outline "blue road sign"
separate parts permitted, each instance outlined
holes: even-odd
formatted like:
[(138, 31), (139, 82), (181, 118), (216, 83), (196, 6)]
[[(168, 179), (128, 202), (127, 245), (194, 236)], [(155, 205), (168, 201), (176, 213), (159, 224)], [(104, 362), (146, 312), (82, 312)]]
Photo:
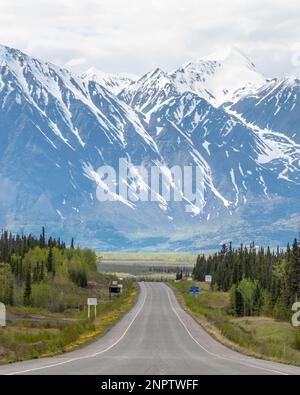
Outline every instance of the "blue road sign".
[(190, 287), (190, 294), (194, 296), (198, 296), (200, 293), (200, 287), (196, 286), (192, 286), (194, 287)]

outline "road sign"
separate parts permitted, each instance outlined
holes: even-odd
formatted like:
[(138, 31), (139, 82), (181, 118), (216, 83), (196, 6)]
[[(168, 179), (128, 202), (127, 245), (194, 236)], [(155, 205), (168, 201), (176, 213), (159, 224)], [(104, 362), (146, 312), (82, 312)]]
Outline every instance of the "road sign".
[(122, 293), (123, 291), (123, 285), (118, 285), (118, 282), (116, 286), (114, 282), (113, 285), (109, 287), (109, 296), (111, 300), (113, 294), (114, 295), (118, 295)]
[(0, 303), (0, 327), (5, 327), (6, 325), (6, 308), (4, 304), (2, 303)]
[(192, 286), (194, 287), (190, 287), (190, 294), (194, 296), (198, 296), (200, 293), (200, 287), (196, 286)]
[(205, 275), (205, 282), (209, 284), (213, 283), (212, 282), (212, 278), (213, 279), (211, 275), (207, 275), (206, 277)]
[(94, 306), (95, 320), (97, 316), (97, 308), (98, 302), (97, 298), (88, 298), (87, 302), (88, 306), (88, 318), (89, 320), (91, 315), (90, 312), (91, 306)]
[(114, 285), (110, 287), (109, 290), (111, 294), (120, 294), (121, 292), (121, 287), (118, 286), (118, 285)]
[(97, 306), (98, 304), (97, 298), (88, 298), (88, 306)]

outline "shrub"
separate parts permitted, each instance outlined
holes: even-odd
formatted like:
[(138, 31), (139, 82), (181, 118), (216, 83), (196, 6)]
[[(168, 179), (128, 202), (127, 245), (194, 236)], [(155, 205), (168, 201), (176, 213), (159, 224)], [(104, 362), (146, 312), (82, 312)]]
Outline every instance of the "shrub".
[(68, 270), (69, 276), (73, 283), (82, 288), (86, 287), (88, 282), (87, 273), (88, 272), (87, 268), (85, 264), (81, 262), (81, 260), (77, 258), (72, 258), (68, 265)]
[(239, 317), (243, 316), (244, 310), (243, 302), (243, 298), (241, 293), (236, 285), (235, 285), (231, 288), (230, 293), (230, 297), (231, 307), (235, 315)]
[(294, 346), (296, 350), (300, 351), (300, 328), (298, 328), (295, 330), (294, 341)]
[(243, 279), (238, 286), (235, 285), (231, 288), (230, 293), (231, 306), (236, 316), (240, 317), (243, 316), (256, 316), (260, 315), (264, 300), (264, 296), (258, 281), (252, 281), (247, 279)]
[(14, 281), (10, 265), (2, 263), (0, 265), (0, 301), (6, 304), (8, 304), (12, 305), (13, 303), (14, 285)]
[(289, 320), (291, 315), (291, 311), (289, 311), (283, 302), (279, 301), (278, 301), (275, 306), (273, 311), (273, 315), (276, 320), (283, 321), (287, 321)]
[(41, 284), (34, 284), (32, 287), (32, 306), (38, 308), (45, 308), (45, 309), (49, 306), (50, 294), (50, 288), (47, 284), (43, 283), (39, 283)]

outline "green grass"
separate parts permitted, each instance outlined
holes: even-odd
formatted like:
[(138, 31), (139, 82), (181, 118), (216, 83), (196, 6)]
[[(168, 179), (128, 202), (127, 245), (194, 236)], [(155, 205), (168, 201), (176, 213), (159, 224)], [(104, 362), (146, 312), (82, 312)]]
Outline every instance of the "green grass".
[[(123, 294), (106, 301), (100, 304), (97, 309), (98, 317), (96, 321), (88, 321), (86, 315), (88, 314), (82, 312), (77, 314), (77, 320), (66, 322), (59, 321), (62, 318), (74, 318), (74, 314), (54, 314), (44, 310), (28, 308), (10, 308), (9, 311), (15, 314), (30, 315), (35, 314), (42, 315), (46, 318), (41, 321), (29, 321), (27, 320), (10, 323), (6, 328), (0, 328), (0, 364), (8, 363), (37, 358), (45, 356), (52, 356), (62, 352), (71, 351), (102, 335), (108, 330), (128, 311), (133, 307), (137, 296), (137, 289), (135, 283), (129, 282), (126, 286)], [(51, 316), (51, 320), (46, 319)]]
[(179, 301), (188, 312), (215, 338), (227, 346), (251, 356), (294, 365), (300, 366), (300, 351), (296, 344), (296, 329), (292, 327), (290, 323), (277, 321), (271, 318), (263, 317), (239, 318), (233, 317), (230, 313), (230, 306), (229, 295), (225, 293), (209, 291), (204, 284), (200, 284), (203, 288), (201, 295), (197, 298), (189, 295), (189, 289), (191, 283), (182, 282), (171, 284)]

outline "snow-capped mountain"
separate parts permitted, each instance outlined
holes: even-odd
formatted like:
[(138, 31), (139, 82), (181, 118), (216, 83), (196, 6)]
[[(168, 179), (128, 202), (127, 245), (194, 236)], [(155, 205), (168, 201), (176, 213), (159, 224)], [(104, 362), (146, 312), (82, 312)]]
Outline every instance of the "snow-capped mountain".
[(152, 111), (152, 108), (160, 104), (165, 100), (177, 93), (179, 95), (187, 92), (191, 92), (196, 94), (208, 101), (213, 106), (217, 107), (227, 102), (232, 102), (234, 97), (241, 91), (245, 94), (265, 84), (266, 80), (261, 74), (257, 72), (255, 65), (243, 54), (238, 50), (233, 47), (222, 59), (218, 55), (212, 56), (211, 60), (207, 59), (203, 59), (196, 62), (189, 62), (174, 72), (172, 73), (166, 73), (159, 69), (147, 74), (139, 80), (127, 87), (120, 94), (120, 98), (132, 106), (137, 110), (146, 113)]
[(243, 95), (232, 108), (244, 117), (247, 121), (255, 124), (261, 128), (279, 132), (289, 137), (300, 145), (299, 117), (300, 111), (300, 80), (293, 78), (285, 78), (283, 79), (275, 79), (267, 83), (258, 89), (253, 91), (247, 95)]
[(167, 100), (179, 94), (177, 88), (167, 73), (164, 72), (158, 68), (152, 72), (148, 73), (140, 79), (123, 90), (118, 97), (137, 111), (147, 114), (152, 112), (155, 108), (163, 103)]
[[(160, 161), (160, 156), (155, 142), (143, 127), (139, 119), (133, 111), (97, 83), (74, 76), (68, 71), (30, 57), (17, 50), (1, 47), (0, 70), (0, 178), (1, 200), (0, 214), (1, 222), (12, 227), (22, 224), (41, 222), (50, 223), (60, 222), (64, 225), (66, 219), (81, 223), (91, 216), (98, 222), (98, 214), (95, 208), (96, 170), (105, 164), (116, 167), (120, 158), (132, 158), (133, 163), (140, 164), (155, 160)], [(10, 193), (3, 193), (9, 188)]]
[(117, 95), (123, 90), (129, 86), (134, 82), (138, 80), (138, 76), (132, 74), (126, 73), (115, 74), (105, 73), (95, 68), (91, 68), (81, 76), (88, 81), (93, 81), (104, 87), (108, 90), (115, 95)]
[[(266, 81), (247, 57), (234, 50), (224, 60), (190, 63), (171, 74), (158, 69), (138, 79), (103, 74), (93, 69), (81, 76), (46, 62), (33, 58), (15, 49), (0, 46), (0, 226), (18, 230), (37, 230), (44, 224), (51, 231), (61, 232), (67, 236), (77, 236), (78, 241), (100, 248), (160, 248), (182, 250), (192, 250), (202, 246), (213, 249), (223, 240), (225, 231), (229, 239), (248, 242), (254, 238), (259, 242), (282, 243), (295, 229), (300, 207), (300, 157), (298, 112), (299, 81), (290, 79), (279, 81)], [(107, 185), (97, 172), (100, 166), (111, 166), (117, 170), (121, 157), (150, 171), (153, 166), (161, 171), (172, 195), (178, 187), (183, 201), (167, 201), (145, 184), (141, 169), (137, 171), (130, 181), (121, 179), (121, 184), (128, 183), (131, 196), (137, 197), (137, 190), (154, 194), (154, 202), (144, 202), (119, 196), (116, 192), (120, 187), (118, 176), (112, 185)], [(193, 202), (181, 185), (175, 185), (169, 169), (174, 166), (180, 167), (183, 171), (186, 166), (201, 169), (200, 200)], [(106, 189), (111, 202), (100, 203), (96, 197), (99, 186)]]
[(247, 91), (251, 91), (256, 87), (262, 86), (266, 81), (264, 77), (257, 71), (255, 66), (249, 58), (236, 48), (233, 48), (224, 55), (213, 55), (207, 59), (204, 59), (197, 62), (190, 62), (174, 72), (170, 76), (181, 93), (189, 91), (196, 93), (210, 102), (215, 106), (219, 106), (225, 102), (230, 102), (238, 90), (242, 89)]

